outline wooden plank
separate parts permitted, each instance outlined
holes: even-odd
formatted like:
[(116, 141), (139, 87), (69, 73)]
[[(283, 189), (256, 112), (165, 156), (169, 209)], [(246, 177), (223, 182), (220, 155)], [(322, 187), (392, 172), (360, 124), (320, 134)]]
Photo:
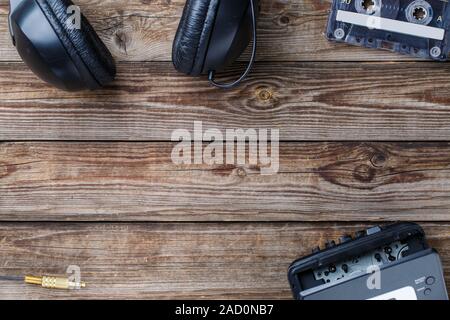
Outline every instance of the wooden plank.
[[(68, 265), (78, 265), (81, 269), (82, 276), (88, 283), (87, 289), (80, 291), (52, 291), (13, 282), (0, 282), (0, 299), (45, 299), (64, 298), (79, 299), (84, 298), (107, 299), (128, 298), (147, 299), (173, 298), (278, 299), (291, 299), (286, 270), (292, 261), (309, 253), (312, 248), (328, 239), (336, 239), (343, 233), (364, 229), (368, 225), (283, 223), (273, 224), (113, 224), (41, 223), (37, 224), (23, 223), (0, 223), (0, 275), (49, 274), (64, 274)], [(440, 252), (447, 281), (450, 284), (450, 223), (431, 224), (427, 222), (424, 227), (428, 235), (430, 244)]]
[(332, 221), (401, 220), (450, 221), (450, 143), (282, 143), (280, 149), (280, 173), (270, 176), (260, 175), (261, 166), (207, 165), (174, 165), (171, 158), (174, 143), (32, 143), (0, 143), (0, 220), (29, 221), (139, 221)]
[[(364, 61), (373, 60), (405, 60), (410, 58), (392, 53), (358, 48), (330, 43), (323, 36), (330, 7), (331, 0), (322, 1), (312, 0), (263, 0), (261, 6), (262, 10), (259, 22), (259, 41), (258, 60), (275, 61), (323, 60), (330, 61), (343, 60), (347, 61), (360, 60)], [(144, 1), (132, 0), (128, 1), (112, 0), (103, 1), (93, 0), (81, 0), (76, 1), (118, 61), (170, 61), (172, 44), (185, 1), (181, 0), (171, 1)], [(8, 8), (8, 0), (0, 0), (0, 61), (19, 61), (19, 56), (12, 45), (8, 30), (7, 18)]]
[[(191, 129), (194, 121), (202, 121), (205, 128), (267, 128), (280, 129), (281, 140), (345, 140), (398, 141), (448, 140), (450, 133), (450, 65), (427, 63), (399, 63), (395, 64), (373, 63), (268, 63), (258, 64), (250, 79), (237, 90), (225, 91), (211, 88), (205, 80), (179, 76), (168, 63), (120, 64), (117, 83), (107, 89), (93, 92), (69, 93), (53, 89), (37, 79), (21, 64), (0, 64), (0, 140), (148, 140), (168, 141), (174, 129)], [(229, 76), (237, 75), (238, 70), (234, 70)]]

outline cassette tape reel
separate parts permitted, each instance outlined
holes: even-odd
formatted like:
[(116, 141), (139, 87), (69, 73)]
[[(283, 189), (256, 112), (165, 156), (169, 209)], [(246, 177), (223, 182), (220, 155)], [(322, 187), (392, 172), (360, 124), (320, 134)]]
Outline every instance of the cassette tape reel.
[(332, 7), (327, 27), (326, 35), (329, 40), (376, 49), (384, 49), (421, 58), (446, 61), (450, 50), (450, 7), (448, 2), (443, 0), (333, 0)]

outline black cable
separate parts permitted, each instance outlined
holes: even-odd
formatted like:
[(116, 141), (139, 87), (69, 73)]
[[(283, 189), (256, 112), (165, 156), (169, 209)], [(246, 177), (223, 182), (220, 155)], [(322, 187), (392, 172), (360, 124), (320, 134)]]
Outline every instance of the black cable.
[(211, 84), (216, 87), (223, 89), (231, 89), (237, 86), (247, 77), (251, 70), (255, 61), (256, 56), (257, 44), (257, 27), (256, 14), (256, 10), (254, 2), (256, 0), (250, 0), (251, 12), (252, 16), (253, 28), (253, 38), (252, 53), (251, 58), (245, 72), (241, 75), (239, 79), (231, 83), (219, 83), (215, 81), (215, 71), (213, 70), (209, 71), (208, 79)]
[(0, 275), (0, 281), (18, 281), (22, 282), (24, 281), (24, 277), (16, 276), (4, 276)]

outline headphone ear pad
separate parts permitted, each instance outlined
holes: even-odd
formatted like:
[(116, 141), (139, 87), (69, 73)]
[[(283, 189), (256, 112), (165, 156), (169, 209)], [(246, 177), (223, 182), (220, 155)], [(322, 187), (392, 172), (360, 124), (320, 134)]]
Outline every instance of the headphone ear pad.
[(38, 3), (66, 49), (76, 65), (80, 63), (89, 70), (91, 74), (102, 87), (113, 80), (116, 74), (116, 69), (114, 60), (110, 52), (98, 36), (86, 18), (81, 13), (81, 29), (71, 28), (67, 23), (72, 13), (67, 12), (68, 8), (74, 4), (71, 0), (37, 0)]
[(173, 44), (172, 59), (174, 65), (177, 70), (188, 75), (196, 76), (202, 73), (212, 30), (214, 26), (216, 16), (219, 5), (219, 0), (187, 0)]

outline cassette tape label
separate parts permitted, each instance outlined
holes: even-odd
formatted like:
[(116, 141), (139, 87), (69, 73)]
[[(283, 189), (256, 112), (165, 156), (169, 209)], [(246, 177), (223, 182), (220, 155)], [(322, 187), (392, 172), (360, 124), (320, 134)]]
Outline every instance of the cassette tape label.
[(327, 39), (344, 43), (378, 49), (385, 49), (418, 57), (445, 61), (450, 50), (449, 38), (450, 20), (450, 8), (447, 1), (439, 0), (333, 0), (332, 7), (327, 28)]
[(444, 40), (445, 33), (444, 29), (409, 23), (401, 21), (374, 16), (370, 16), (346, 11), (338, 10), (336, 21), (348, 23), (360, 26), (365, 26), (371, 29), (377, 29), (409, 35), (437, 40)]

